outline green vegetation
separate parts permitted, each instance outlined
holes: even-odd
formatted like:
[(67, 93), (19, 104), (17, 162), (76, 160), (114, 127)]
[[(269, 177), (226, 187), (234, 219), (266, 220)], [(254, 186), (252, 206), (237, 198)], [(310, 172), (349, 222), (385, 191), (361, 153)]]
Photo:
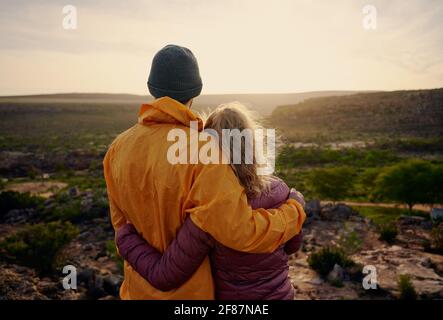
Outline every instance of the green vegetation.
[(407, 204), (411, 211), (414, 204), (431, 204), (443, 202), (443, 165), (436, 165), (424, 160), (411, 159), (405, 162), (394, 165), (385, 169), (376, 179), (376, 188), (375, 192), (379, 198)]
[(410, 278), (410, 276), (406, 275), (400, 275), (398, 281), (398, 289), (400, 293), (399, 299), (403, 300), (416, 300), (417, 298), (417, 293)]
[(353, 209), (359, 213), (359, 214), (368, 218), (375, 224), (379, 226), (396, 222), (400, 217), (404, 215), (408, 216), (412, 215), (417, 216), (422, 216), (429, 219), (429, 214), (419, 211), (414, 211), (410, 212), (409, 210), (400, 208), (378, 207), (373, 207), (353, 206)]
[(123, 272), (124, 266), (124, 261), (123, 259), (118, 253), (114, 240), (108, 240), (106, 243), (106, 252), (108, 256), (116, 262), (121, 272)]
[(343, 233), (340, 237), (338, 243), (338, 244), (344, 251), (347, 255), (350, 255), (356, 253), (360, 248), (363, 242), (363, 241), (360, 235), (355, 231), (351, 231), (347, 230), (347, 227), (345, 223), (345, 229)]
[(57, 221), (44, 224), (27, 225), (14, 234), (9, 236), (0, 243), (0, 247), (6, 258), (12, 262), (32, 267), (36, 269), (41, 273), (45, 273), (53, 271), (55, 259), (60, 250), (78, 234), (78, 229), (69, 222), (61, 222)]
[(396, 223), (387, 223), (379, 226), (380, 240), (384, 241), (390, 244), (394, 243), (395, 240), (398, 234), (398, 230), (396, 225), (394, 224)]
[(42, 205), (44, 199), (34, 196), (29, 193), (21, 193), (13, 191), (4, 191), (0, 193), (0, 221), (5, 214), (11, 210), (16, 209), (36, 208)]
[(340, 167), (336, 168), (332, 168), (316, 169), (312, 171), (310, 175), (311, 181), (311, 189), (315, 195), (322, 199), (327, 199), (335, 201), (344, 199), (348, 196), (352, 186), (353, 186), (353, 173), (351, 169), (347, 167)]
[(391, 150), (385, 150), (374, 148), (345, 148), (337, 150), (329, 147), (304, 147), (298, 148), (291, 146), (284, 146), (279, 152), (277, 165), (280, 169), (295, 167), (311, 167), (327, 165), (328, 166), (343, 166), (366, 167), (375, 167), (394, 163), (398, 161), (399, 157), (394, 154)]
[(442, 254), (443, 252), (443, 226), (441, 223), (435, 226), (434, 226), (431, 232), (431, 237), (430, 246), (432, 251)]
[(2, 123), (0, 130), (0, 150), (29, 151), (47, 151), (73, 150), (78, 148), (103, 151), (116, 135), (135, 124), (137, 120), (137, 113), (140, 103), (119, 103), (93, 102), (65, 102), (48, 100), (44, 102), (0, 102), (0, 116)]
[(54, 203), (50, 206), (44, 209), (40, 216), (46, 221), (55, 221), (59, 220), (64, 221), (70, 221), (76, 223), (100, 217), (103, 217), (107, 215), (109, 211), (108, 201), (104, 189), (102, 192), (91, 192), (89, 198), (84, 198), (76, 196), (72, 196), (67, 192), (58, 193), (54, 198)]
[(335, 247), (325, 247), (316, 252), (313, 253), (309, 256), (308, 261), (309, 266), (317, 272), (323, 277), (326, 277), (329, 273), (333, 269), (335, 264), (337, 264), (344, 268), (353, 266), (354, 262), (348, 258), (346, 254), (342, 249)]

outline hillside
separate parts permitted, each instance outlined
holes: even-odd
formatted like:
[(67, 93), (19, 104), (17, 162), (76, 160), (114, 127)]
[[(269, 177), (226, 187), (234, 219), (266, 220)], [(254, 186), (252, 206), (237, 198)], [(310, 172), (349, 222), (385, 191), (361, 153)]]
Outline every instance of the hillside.
[(362, 93), (338, 97), (325, 97), (308, 99), (300, 103), (277, 107), (273, 112), (270, 118), (270, 125), (280, 129), (288, 140), (295, 141), (325, 141), (361, 139), (383, 137), (399, 138), (404, 137), (421, 137), (426, 138), (443, 136), (443, 88), (438, 89), (405, 91)]
[[(308, 98), (330, 96), (337, 96), (355, 93), (355, 91), (314, 91), (308, 92), (285, 94), (223, 94), (201, 95), (194, 100), (193, 109), (199, 111), (204, 111), (213, 110), (218, 104), (234, 101), (239, 101), (245, 104), (263, 116), (269, 116), (276, 106), (298, 103)], [(24, 103), (53, 104), (114, 104), (137, 105), (154, 99), (148, 95), (117, 94), (95, 93), (62, 93), (60, 94), (48, 94), (20, 96), (0, 96), (0, 105), (15, 103), (26, 104)]]

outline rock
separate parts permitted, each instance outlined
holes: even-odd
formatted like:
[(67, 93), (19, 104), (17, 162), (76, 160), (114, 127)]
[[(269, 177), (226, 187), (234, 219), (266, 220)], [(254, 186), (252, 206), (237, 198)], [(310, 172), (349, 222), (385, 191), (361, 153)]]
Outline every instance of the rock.
[(429, 268), (432, 266), (432, 262), (430, 258), (429, 257), (425, 257), (419, 260), (420, 261), (420, 265), (424, 267)]
[(49, 298), (42, 294), (34, 284), (38, 282), (38, 278), (33, 270), (28, 268), (22, 267), (19, 273), (18, 271), (17, 273), (16, 266), (13, 265), (9, 266), (0, 266), (0, 300), (46, 300)]
[(79, 284), (83, 285), (87, 290), (87, 297), (90, 299), (98, 299), (106, 295), (104, 287), (104, 278), (99, 274), (100, 272), (99, 270), (91, 268), (87, 268), (78, 273), (78, 277), (77, 279)]
[(42, 279), (42, 280), (38, 282), (37, 287), (40, 292), (45, 295), (51, 298), (56, 298), (59, 290), (59, 288), (58, 284), (54, 282), (49, 279)]
[(87, 268), (78, 273), (77, 278), (77, 279), (79, 283), (83, 282), (86, 284), (87, 284), (92, 281), (93, 276), (95, 271), (94, 270), (90, 268)]
[(338, 204), (336, 205), (328, 204), (324, 206), (323, 206), (320, 213), (320, 217), (325, 220), (338, 221), (347, 220), (353, 213), (352, 208), (344, 204)]
[(122, 277), (114, 275), (109, 275), (104, 278), (103, 283), (103, 287), (106, 292), (107, 293), (113, 296), (118, 296), (120, 287), (123, 280)]
[(424, 221), (425, 223), (425, 218), (420, 216), (406, 216), (402, 215), (398, 220), (398, 222), (402, 225), (421, 225)]
[(433, 227), (433, 222), (431, 221), (424, 221), (421, 223), (421, 227), (426, 230), (431, 230)]
[(318, 200), (311, 200), (307, 202), (305, 206), (305, 211), (308, 217), (313, 216), (317, 216), (320, 214), (321, 208), (320, 201)]
[(443, 208), (432, 208), (431, 212), (431, 216), (432, 220), (443, 220)]
[(83, 250), (86, 251), (91, 251), (93, 249), (93, 245), (91, 244), (86, 244), (83, 246)]
[(80, 233), (78, 237), (78, 239), (83, 241), (88, 239), (89, 238), (93, 236), (93, 234), (89, 231), (85, 231), (81, 233)]
[(69, 196), (73, 197), (77, 197), (80, 193), (78, 188), (76, 187), (72, 187), (70, 188), (69, 188), (68, 192)]
[(35, 209), (13, 209), (15, 210), (10, 210), (4, 217), (4, 222), (8, 224), (18, 224), (27, 222), (33, 218), (35, 217), (36, 213)]
[(343, 268), (340, 265), (336, 264), (335, 264), (332, 271), (327, 275), (327, 280), (330, 282), (341, 282), (343, 281), (345, 276), (345, 272)]

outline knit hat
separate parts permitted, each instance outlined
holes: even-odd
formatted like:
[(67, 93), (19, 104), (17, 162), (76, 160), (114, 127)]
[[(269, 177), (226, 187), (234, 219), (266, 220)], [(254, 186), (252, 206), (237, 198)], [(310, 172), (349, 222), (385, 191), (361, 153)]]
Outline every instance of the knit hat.
[(198, 64), (196, 59), (192, 52), (187, 48), (175, 45), (168, 45), (163, 48), (154, 56), (147, 84), (151, 95), (157, 98), (167, 96), (183, 103), (184, 103), (197, 96), (201, 93), (202, 87), (202, 81), (200, 76)]

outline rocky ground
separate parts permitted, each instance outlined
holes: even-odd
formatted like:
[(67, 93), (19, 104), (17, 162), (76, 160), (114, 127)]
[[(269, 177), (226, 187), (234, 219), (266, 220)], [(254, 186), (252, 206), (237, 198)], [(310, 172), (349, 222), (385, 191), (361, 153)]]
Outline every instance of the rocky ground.
[[(424, 252), (423, 240), (429, 239), (429, 222), (420, 217), (402, 217), (398, 223), (400, 233), (396, 242), (391, 245), (381, 241), (374, 225), (367, 219), (352, 211), (351, 207), (340, 205), (335, 207), (327, 206), (320, 207), (318, 203), (310, 202), (309, 217), (304, 228), (304, 249), (292, 256), (290, 260), (290, 276), (296, 291), (296, 299), (396, 299), (399, 294), (397, 281), (400, 274), (409, 275), (420, 298), (425, 299), (443, 299), (443, 256)], [(362, 285), (361, 277), (353, 279), (342, 270), (338, 275), (343, 287), (334, 286), (326, 279), (321, 278), (316, 272), (309, 267), (307, 260), (309, 254), (318, 249), (327, 246), (340, 245), (345, 234), (349, 234), (353, 231), (361, 237), (361, 243), (359, 247), (350, 257), (358, 264), (375, 266), (378, 284), (377, 290), (365, 290)]]
[[(424, 252), (423, 241), (429, 238), (429, 222), (419, 217), (403, 217), (398, 221), (399, 235), (395, 243), (390, 245), (381, 241), (375, 227), (368, 219), (361, 216), (346, 205), (321, 205), (317, 201), (308, 202), (307, 212), (309, 216), (304, 227), (304, 244), (302, 250), (290, 257), (290, 276), (296, 291), (296, 299), (395, 299), (399, 295), (397, 281), (400, 274), (408, 274), (420, 298), (425, 299), (443, 299), (443, 255)], [(62, 252), (65, 263), (76, 266), (78, 274), (78, 290), (64, 290), (62, 286), (63, 272), (49, 276), (40, 276), (33, 270), (27, 267), (4, 263), (0, 265), (0, 299), (118, 299), (118, 292), (122, 279), (121, 264), (112, 249), (113, 232), (108, 217), (94, 219), (79, 225), (80, 233)], [(361, 276), (355, 276), (337, 264), (331, 277), (338, 279), (341, 285), (319, 276), (308, 264), (308, 256), (320, 248), (328, 246), (345, 246), (347, 237), (351, 234), (358, 235), (357, 245), (352, 248), (354, 252), (349, 256), (360, 265), (373, 265), (377, 270), (378, 290), (365, 290), (362, 285)], [(21, 219), (0, 224), (0, 238), (12, 233), (25, 222), (27, 215)]]

